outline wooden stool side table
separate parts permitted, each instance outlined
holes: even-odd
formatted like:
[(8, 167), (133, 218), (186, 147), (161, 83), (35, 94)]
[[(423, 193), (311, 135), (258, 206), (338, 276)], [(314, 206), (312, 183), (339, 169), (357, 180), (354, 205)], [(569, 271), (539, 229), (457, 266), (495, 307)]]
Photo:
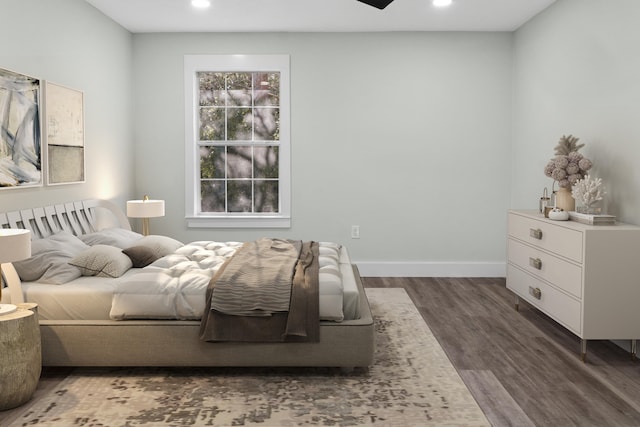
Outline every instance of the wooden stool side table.
[(18, 308), (15, 312), (0, 316), (0, 410), (7, 410), (21, 405), (30, 400), (38, 384), (42, 368), (41, 349), (41, 341), (36, 304), (27, 303), (23, 304), (17, 304)]

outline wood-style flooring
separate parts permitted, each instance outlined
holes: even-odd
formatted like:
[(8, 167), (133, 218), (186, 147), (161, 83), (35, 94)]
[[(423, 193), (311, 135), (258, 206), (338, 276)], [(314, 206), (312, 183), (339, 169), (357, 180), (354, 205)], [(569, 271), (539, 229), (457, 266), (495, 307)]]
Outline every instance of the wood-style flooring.
[(407, 291), (430, 328), (489, 419), (494, 426), (555, 426), (559, 427), (580, 426), (640, 426), (640, 361), (631, 360), (629, 353), (610, 341), (588, 341), (586, 364), (579, 359), (580, 340), (543, 314), (521, 300), (519, 312), (514, 310), (514, 295), (506, 289), (504, 279), (425, 278), (364, 278), (365, 287), (402, 287)]
[[(627, 352), (609, 341), (590, 341), (587, 350), (587, 364), (581, 362), (579, 357), (580, 343), (579, 339), (538, 311), (521, 301), (519, 313), (514, 310), (514, 296), (506, 289), (504, 279), (424, 278), (363, 278), (365, 287), (400, 287), (406, 289), (425, 320), (494, 427), (507, 426), (523, 427), (534, 426), (551, 426), (555, 427), (588, 426), (607, 427), (640, 426), (640, 361), (632, 361)], [(55, 387), (71, 370), (46, 368), (43, 372), (34, 400)], [(0, 425), (19, 425), (19, 409), (0, 412)]]

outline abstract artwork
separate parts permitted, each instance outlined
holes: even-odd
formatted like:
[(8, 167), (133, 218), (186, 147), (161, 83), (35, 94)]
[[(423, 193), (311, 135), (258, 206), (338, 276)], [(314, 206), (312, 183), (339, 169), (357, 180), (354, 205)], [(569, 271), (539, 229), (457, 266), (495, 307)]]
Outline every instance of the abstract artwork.
[(40, 80), (35, 78), (0, 68), (0, 189), (24, 187), (42, 185), (41, 149), (40, 104)]
[(47, 145), (47, 184), (52, 185), (85, 182), (84, 141), (83, 96), (82, 92), (46, 81), (44, 87), (44, 100), (45, 130)]

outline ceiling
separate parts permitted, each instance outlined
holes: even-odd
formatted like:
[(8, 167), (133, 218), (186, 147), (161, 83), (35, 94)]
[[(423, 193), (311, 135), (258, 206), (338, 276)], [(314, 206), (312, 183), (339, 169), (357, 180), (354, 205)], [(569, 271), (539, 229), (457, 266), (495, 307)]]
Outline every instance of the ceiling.
[(380, 10), (355, 0), (211, 0), (211, 7), (206, 10), (195, 10), (190, 5), (190, 0), (85, 0), (132, 33), (154, 32), (325, 32), (410, 31), (513, 31), (552, 4), (556, 0), (453, 0), (453, 4), (446, 8), (435, 8), (429, 0), (396, 0), (384, 9)]

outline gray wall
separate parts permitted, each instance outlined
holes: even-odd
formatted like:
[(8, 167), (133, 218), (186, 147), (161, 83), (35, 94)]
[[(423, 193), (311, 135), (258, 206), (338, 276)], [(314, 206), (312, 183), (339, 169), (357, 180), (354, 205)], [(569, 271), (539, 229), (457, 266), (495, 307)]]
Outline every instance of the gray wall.
[[(495, 275), (503, 273), (506, 210), (508, 206), (509, 182), (511, 83), (511, 35), (507, 33), (314, 33), (276, 34), (134, 34), (134, 84), (137, 193), (167, 200), (167, 217), (152, 220), (152, 229), (183, 239), (245, 240), (267, 235), (341, 242), (345, 244), (366, 274), (403, 274), (444, 275), (455, 269), (477, 275)], [(290, 230), (254, 230), (186, 229), (184, 219), (184, 132), (183, 55), (188, 54), (223, 54), (228, 53), (285, 53), (291, 56), (292, 164), (292, 226)], [(350, 225), (361, 225), (361, 239), (350, 240)]]
[(608, 193), (605, 197), (609, 211), (626, 222), (640, 224), (640, 178), (636, 163), (640, 158), (640, 121), (638, 115), (640, 96), (640, 57), (637, 50), (640, 45), (640, 3), (636, 0), (617, 0), (613, 2), (598, 0), (560, 0), (516, 32), (514, 40), (514, 113), (511, 206), (516, 207), (534, 207), (544, 187), (551, 187), (552, 181), (543, 174), (544, 165), (553, 155), (553, 149), (562, 134), (573, 134), (586, 144), (582, 152), (595, 163), (591, 174), (602, 178)]
[(132, 103), (132, 35), (82, 0), (1, 0), (0, 5), (0, 67), (84, 91), (85, 115), (86, 183), (49, 187), (0, 190), (0, 211), (5, 211), (95, 197), (109, 199), (123, 203), (133, 192), (133, 171), (134, 167)]
[[(535, 208), (543, 187), (552, 184), (541, 172), (561, 134), (573, 133), (588, 145), (583, 152), (595, 162), (593, 173), (605, 179), (609, 209), (625, 221), (640, 224), (640, 179), (633, 165), (640, 156), (637, 104), (640, 88), (638, 56), (640, 5), (636, 0), (617, 0), (615, 9), (602, 0), (560, 0), (514, 33), (248, 34), (130, 34), (81, 0), (3, 0), (0, 4), (1, 36), (0, 66), (85, 91), (87, 178), (86, 184), (0, 191), (1, 211), (91, 197), (109, 198), (123, 205), (125, 199), (146, 194), (167, 200), (167, 217), (152, 220), (152, 231), (183, 239), (242, 240), (276, 233), (271, 230), (187, 230), (184, 224), (184, 143), (182, 62), (183, 54), (230, 53), (283, 53), (291, 55), (292, 87), (293, 228), (276, 234), (287, 237), (332, 240), (347, 244), (355, 260), (372, 274), (489, 275), (503, 272), (506, 208)], [(361, 225), (361, 240), (349, 238), (350, 225)]]

